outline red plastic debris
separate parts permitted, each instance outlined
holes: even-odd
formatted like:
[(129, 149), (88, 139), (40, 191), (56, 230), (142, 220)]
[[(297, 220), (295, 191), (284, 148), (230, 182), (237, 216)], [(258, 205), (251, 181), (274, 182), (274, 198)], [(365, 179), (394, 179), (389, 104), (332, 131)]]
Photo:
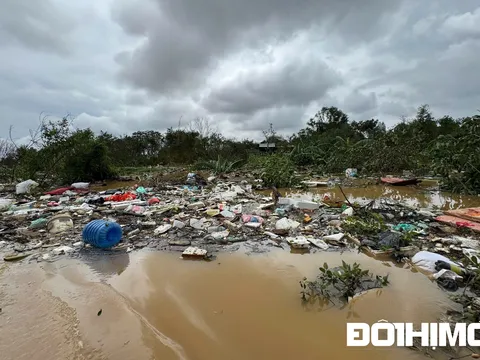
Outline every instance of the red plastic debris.
[(65, 192), (69, 190), (73, 190), (73, 188), (71, 187), (62, 187), (64, 188), (59, 188), (45, 193), (45, 194), (54, 196), (55, 195), (61, 195)]
[(470, 227), (475, 225), (469, 222), (456, 222), (456, 226), (461, 227)]
[(148, 200), (148, 204), (151, 205), (160, 203), (160, 201), (157, 197), (153, 197)]
[(106, 198), (106, 201), (120, 202), (125, 201), (134, 200), (136, 199), (136, 195), (132, 193), (128, 192), (127, 193), (114, 195), (110, 196)]

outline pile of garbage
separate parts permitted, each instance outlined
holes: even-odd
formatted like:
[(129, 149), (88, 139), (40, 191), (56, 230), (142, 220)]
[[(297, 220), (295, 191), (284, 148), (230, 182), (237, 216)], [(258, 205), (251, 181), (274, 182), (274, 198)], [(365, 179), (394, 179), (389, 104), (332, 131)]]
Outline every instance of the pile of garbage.
[[(64, 253), (75, 254), (90, 248), (109, 249), (128, 252), (146, 247), (167, 251), (180, 251), (185, 258), (206, 258), (220, 251), (234, 251), (241, 248), (251, 252), (263, 252), (275, 247), (296, 252), (334, 251), (351, 247), (359, 247), (375, 255), (388, 254), (411, 256), (421, 250), (447, 254), (475, 253), (478, 249), (476, 240), (456, 234), (457, 229), (434, 220), (440, 213), (414, 209), (390, 200), (378, 200), (367, 209), (347, 203), (332, 202), (326, 197), (310, 201), (296, 198), (266, 196), (254, 190), (256, 183), (250, 184), (245, 179), (237, 182), (220, 181), (212, 177), (206, 180), (193, 173), (187, 176), (184, 185), (170, 185), (159, 188), (137, 186), (121, 189), (111, 189), (99, 192), (91, 190), (89, 183), (76, 183), (34, 196), (39, 184), (31, 180), (16, 184), (15, 193), (5, 191), (0, 194), (0, 252), (10, 258), (26, 255), (43, 261)], [(356, 176), (353, 168), (349, 176)]]

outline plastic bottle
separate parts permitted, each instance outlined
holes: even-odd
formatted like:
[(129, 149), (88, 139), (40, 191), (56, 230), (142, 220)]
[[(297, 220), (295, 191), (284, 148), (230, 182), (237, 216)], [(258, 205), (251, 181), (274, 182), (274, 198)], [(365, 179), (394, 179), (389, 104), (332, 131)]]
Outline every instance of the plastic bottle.
[(103, 249), (110, 248), (118, 244), (121, 239), (123, 234), (121, 226), (117, 223), (103, 220), (93, 220), (87, 224), (84, 228), (82, 232), (82, 237), (85, 243), (89, 244), (95, 247)]
[(30, 226), (28, 227), (31, 229), (39, 229), (47, 226), (48, 219), (44, 218), (40, 218), (31, 222)]

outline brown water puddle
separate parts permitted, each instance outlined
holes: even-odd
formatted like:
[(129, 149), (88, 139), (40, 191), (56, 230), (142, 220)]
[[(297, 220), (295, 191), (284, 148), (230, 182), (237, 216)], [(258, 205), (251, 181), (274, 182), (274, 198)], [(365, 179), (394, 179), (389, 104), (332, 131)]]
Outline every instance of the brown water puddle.
[(90, 186), (91, 190), (100, 192), (112, 189), (120, 189), (133, 187), (131, 188), (134, 188), (136, 184), (137, 186), (141, 184), (141, 181), (108, 181), (103, 184), (94, 184)]
[[(352, 203), (356, 201), (360, 203), (366, 203), (372, 200), (382, 198), (387, 198), (420, 208), (425, 208), (447, 210), (469, 207), (476, 207), (480, 206), (480, 196), (465, 196), (437, 191), (431, 191), (423, 186), (403, 186), (399, 187), (379, 185), (370, 185), (363, 187), (347, 187), (343, 188), (344, 193)], [(300, 190), (280, 189), (281, 195), (301, 198), (307, 200), (317, 199), (321, 200), (325, 194), (332, 200), (337, 201), (344, 201), (345, 198), (338, 187), (320, 187), (316, 188), (311, 188), (306, 191)], [(265, 191), (266, 196), (270, 194), (270, 191)]]
[[(437, 181), (425, 180), (421, 185), (415, 186), (406, 186), (396, 187), (384, 185), (372, 185), (356, 187), (345, 187), (343, 190), (350, 201), (353, 202), (365, 203), (374, 199), (387, 198), (405, 203), (409, 205), (421, 208), (425, 208), (447, 210), (469, 207), (476, 207), (480, 206), (480, 196), (465, 196), (443, 192), (429, 190), (429, 187), (433, 187), (437, 185)], [(345, 198), (338, 187), (320, 187), (307, 189), (309, 191), (290, 189), (279, 189), (283, 196), (290, 196), (307, 200), (321, 200), (325, 194), (332, 200), (337, 201), (344, 201)], [(135, 186), (142, 185), (142, 181), (111, 181), (106, 183), (106, 186), (98, 185), (90, 186), (93, 191), (103, 191), (111, 189), (135, 188)], [(272, 191), (266, 190), (258, 192), (268, 196)]]
[[(2, 276), (0, 327), (0, 351), (4, 359), (163, 359), (219, 360), (312, 359), (340, 359), (353, 356), (358, 360), (403, 359), (424, 359), (423, 355), (404, 348), (346, 348), (346, 321), (350, 309), (359, 317), (349, 320), (373, 323), (381, 319), (419, 323), (435, 321), (451, 304), (443, 292), (424, 275), (355, 253), (321, 253), (310, 255), (294, 255), (278, 250), (264, 255), (222, 254), (213, 262), (184, 261), (174, 254), (143, 252), (87, 261), (67, 259), (54, 263), (39, 265), (16, 264)], [(355, 301), (349, 309), (331, 308), (320, 312), (317, 308), (305, 309), (301, 306), (298, 281), (304, 276), (315, 277), (319, 265), (326, 261), (333, 267), (343, 260), (352, 263), (356, 261), (376, 274), (390, 274), (391, 285), (380, 292), (369, 293)]]

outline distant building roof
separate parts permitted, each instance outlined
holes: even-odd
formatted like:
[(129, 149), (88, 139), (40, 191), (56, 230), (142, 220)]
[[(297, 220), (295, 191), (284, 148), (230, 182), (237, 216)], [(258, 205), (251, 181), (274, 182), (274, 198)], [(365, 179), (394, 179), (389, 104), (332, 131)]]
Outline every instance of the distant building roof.
[(259, 147), (264, 148), (273, 148), (275, 147), (275, 143), (261, 143), (260, 142)]

